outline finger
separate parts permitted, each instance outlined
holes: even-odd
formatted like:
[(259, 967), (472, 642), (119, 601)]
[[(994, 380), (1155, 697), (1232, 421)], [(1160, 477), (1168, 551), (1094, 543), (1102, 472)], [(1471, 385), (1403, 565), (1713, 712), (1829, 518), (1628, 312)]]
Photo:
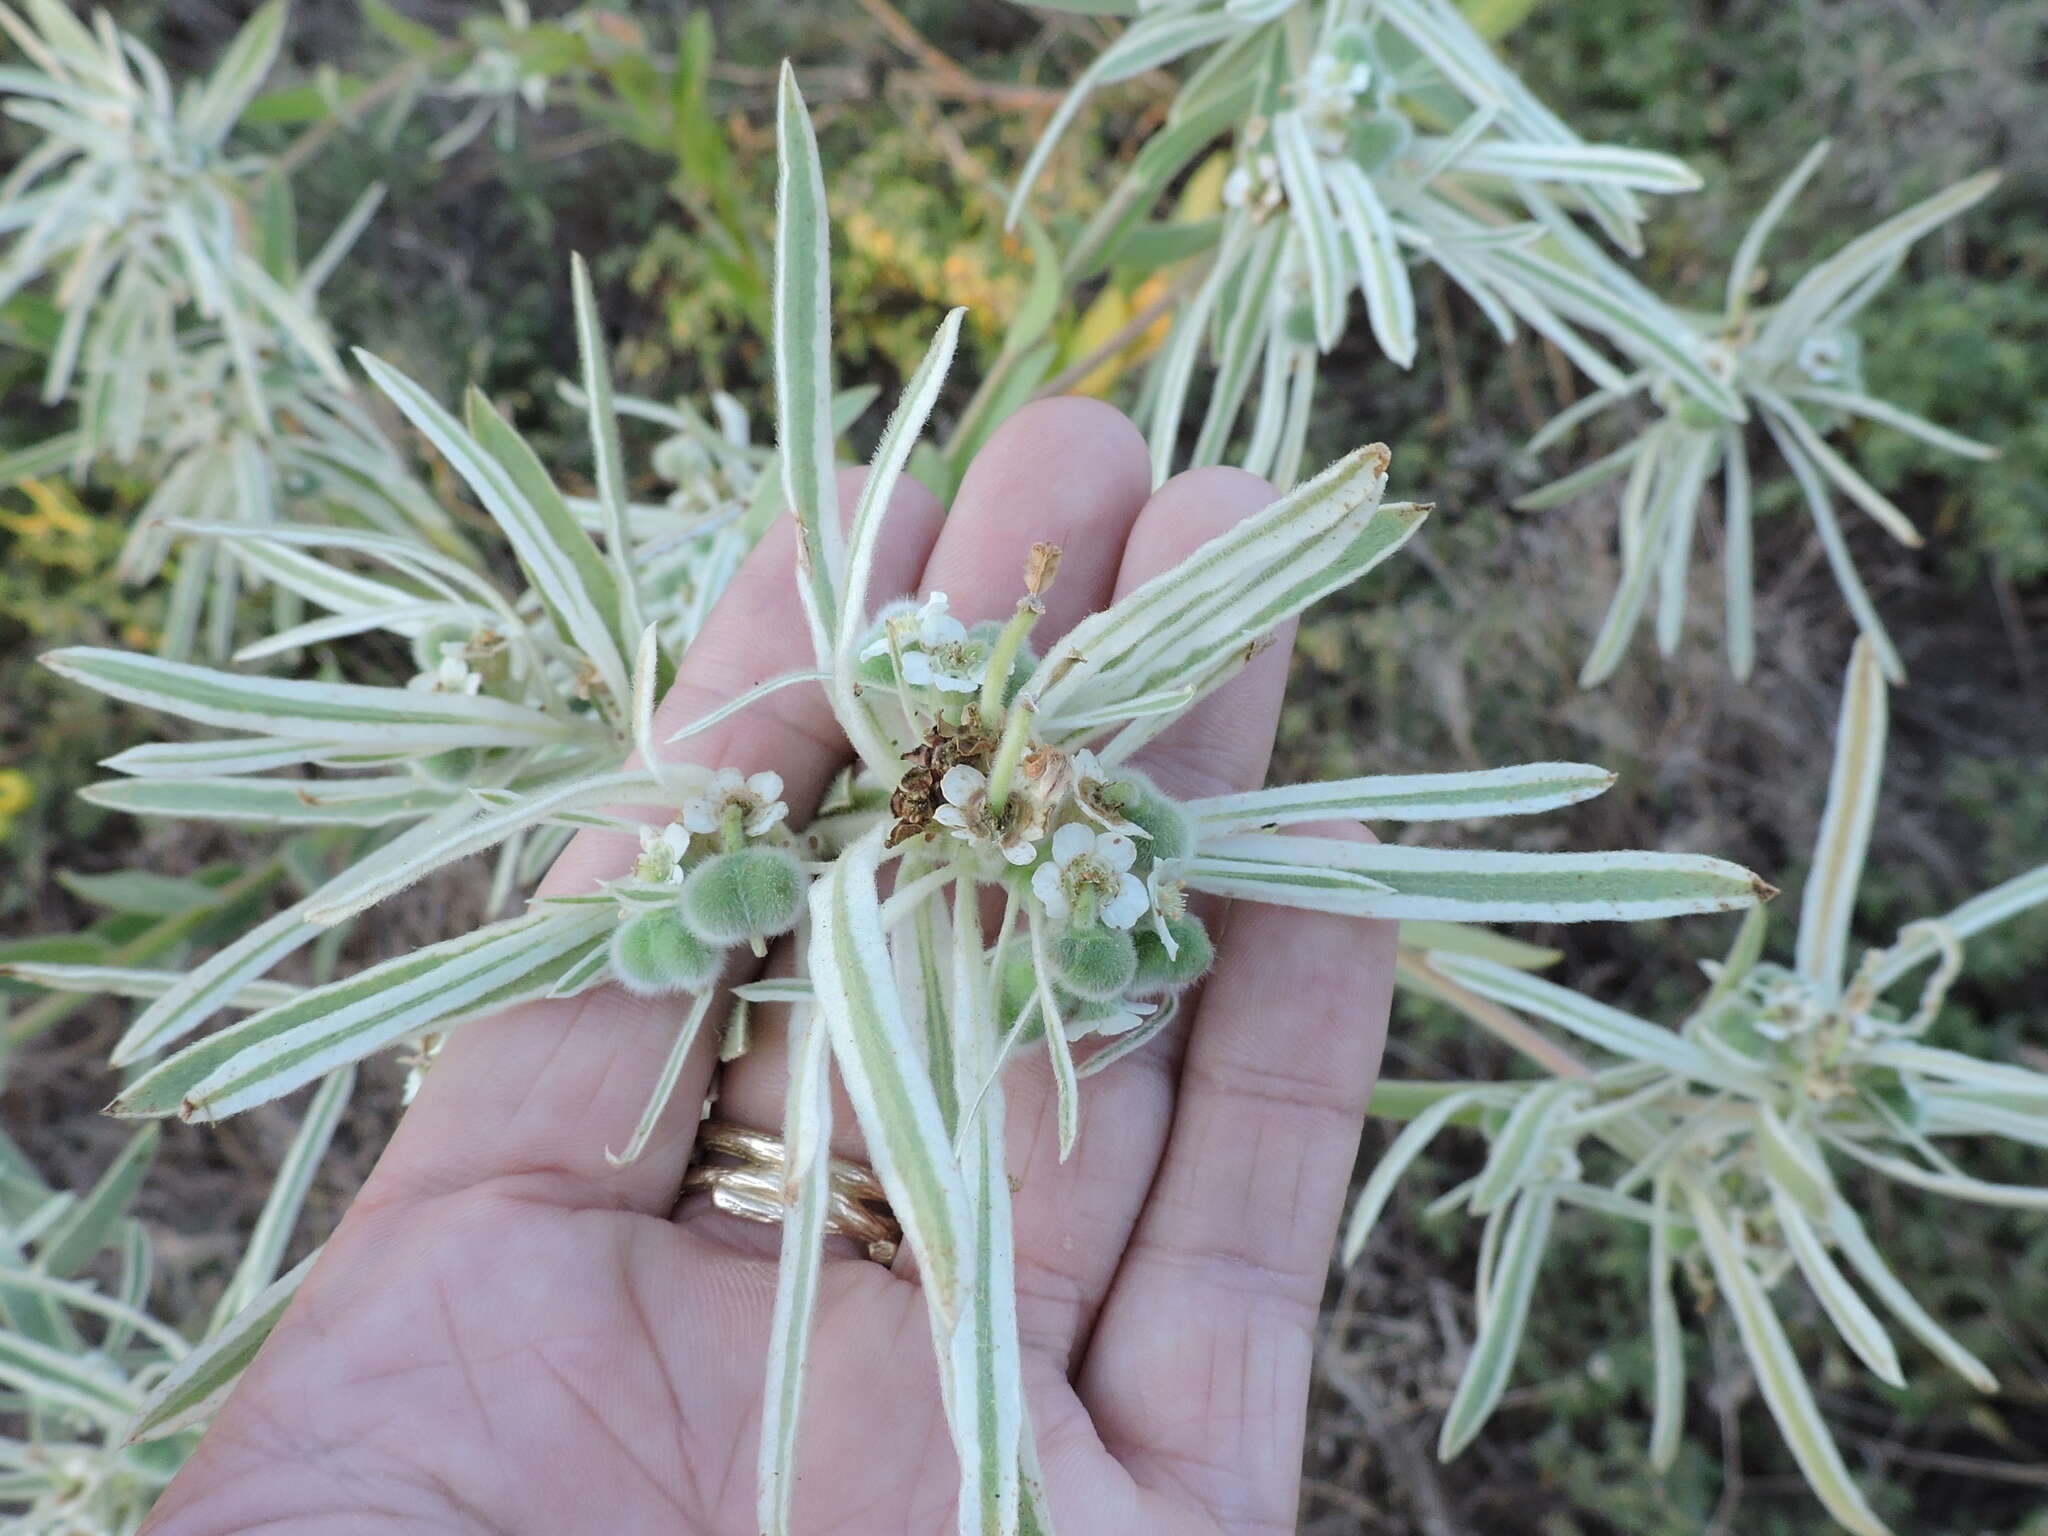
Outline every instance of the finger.
[(1107, 601), (1113, 590), (1127, 539), (1150, 493), (1149, 455), (1141, 435), (1124, 414), (1097, 400), (1065, 396), (1025, 406), (1007, 420), (972, 462), (923, 575), (924, 591), (947, 591), (952, 611), (966, 623), (1008, 617), (1024, 593), (1023, 576), (1033, 543), (1050, 542), (1063, 551), (1057, 578), (1045, 598), (1046, 613), (1031, 637), (1039, 651)]
[[(1143, 1484), (1192, 1492), (1224, 1528), (1280, 1528), (1294, 1521), (1313, 1340), (1321, 1297), (1384, 1039), (1394, 970), (1395, 924), (1234, 903), (1217, 938), (1220, 966), (1206, 987), (1181, 1068), (1171, 1137), (1142, 1215), (1098, 1321), (1078, 1385), (1108, 1446)], [(1328, 835), (1369, 835), (1349, 824), (1318, 830)], [(1192, 1404), (1201, 1411), (1162, 1411), (1162, 1404)]]
[[(543, 1174), (566, 1200), (627, 1206), (664, 1214), (672, 1207), (715, 1056), (717, 1029), (706, 1027), (643, 1157), (621, 1169), (609, 1164), (605, 1148), (623, 1146), (646, 1104), (690, 1004), (686, 996), (637, 997), (609, 984), (572, 1000), (529, 1004), (460, 1030), (449, 1040), (380, 1166), (373, 1199), (395, 1191), (460, 1187), (511, 1174)], [(796, 581), (794, 525), (785, 517), (746, 559), (682, 658), (676, 681), (655, 714), (656, 743), (768, 678), (816, 665)], [(802, 823), (848, 754), (822, 690), (806, 686), (786, 689), (672, 749), (674, 761), (780, 773), (793, 822)], [(888, 594), (910, 588), (936, 536), (941, 511), (929, 492), (907, 480), (899, 485), (875, 564), (875, 591)], [(585, 831), (571, 842), (542, 886), (547, 892), (583, 891), (624, 872), (640, 850), (634, 837)], [(840, 477), (842, 505), (851, 508), (862, 479), (856, 471)]]
[[(1066, 1164), (1058, 1159), (1057, 1095), (1048, 1071), (1011, 1073), (1012, 1171), (1020, 1184), (1014, 1203), (1020, 1325), (1026, 1342), (1070, 1366), (1080, 1355), (1146, 1198), (1173, 1117), (1174, 1067), (1183, 1026), (1177, 1026), (1125, 1061), (1081, 1085), (1082, 1135)], [(1285, 682), (1291, 626), (1249, 668), (1159, 736), (1140, 761), (1163, 790), (1178, 797), (1257, 788), (1264, 780)], [(1266, 481), (1233, 468), (1204, 468), (1172, 478), (1151, 497), (1126, 544), (1115, 595), (1130, 592), (1271, 503), (1276, 493)]]
[[(1042, 645), (1109, 601), (1126, 541), (1149, 493), (1149, 457), (1142, 437), (1122, 414), (1096, 401), (1061, 398), (1024, 407), (1000, 427), (968, 468), (955, 504), (925, 566), (920, 590), (947, 592), (950, 611), (967, 623), (1010, 615), (1022, 595), (1025, 564), (1035, 542), (1056, 542), (1064, 550), (1059, 572), (1034, 637)], [(780, 1010), (765, 1011), (746, 1056), (727, 1067), (720, 1081), (718, 1116), (761, 1129), (781, 1124), (788, 1054)], [(833, 1151), (844, 1158), (865, 1156), (844, 1092), (835, 1090)]]

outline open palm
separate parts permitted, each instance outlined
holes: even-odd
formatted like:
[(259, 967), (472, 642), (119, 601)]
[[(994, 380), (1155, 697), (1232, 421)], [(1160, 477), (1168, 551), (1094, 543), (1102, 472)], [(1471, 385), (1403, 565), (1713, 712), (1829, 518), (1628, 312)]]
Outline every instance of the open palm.
[[(456, 1532), (749, 1535), (778, 1234), (676, 1197), (717, 1065), (710, 1031), (643, 1159), (611, 1167), (680, 1022), (676, 998), (638, 999), (610, 987), (468, 1025), (452, 1040), (303, 1290), (146, 1528), (154, 1536), (438, 1530)], [(1011, 1072), (1008, 1150), (1027, 1390), (1052, 1512), (1063, 1534), (1292, 1531), (1317, 1306), (1383, 1036), (1394, 953), (1391, 924), (1241, 906), (1213, 914), (1220, 965), (1169, 1033), (1085, 1085), (1080, 1147), (1060, 1163), (1049, 1073), (1035, 1061)], [(1009, 614), (1034, 540), (1065, 551), (1042, 635), (1055, 635), (1271, 500), (1271, 488), (1234, 470), (1196, 470), (1153, 492), (1139, 434), (1107, 406), (1060, 399), (1020, 411), (973, 464), (950, 518), (915, 487), (900, 493), (875, 573), (876, 592), (944, 590), (967, 622)], [(883, 1269), (846, 1248), (821, 1281), (794, 1522), (802, 1533), (933, 1533), (953, 1529), (957, 1476), (912, 1262)], [(679, 726), (766, 678), (810, 663), (786, 523), (754, 553), (690, 650), (661, 718)], [(1248, 789), (1263, 781), (1285, 678), (1287, 648), (1277, 645), (1155, 742), (1144, 764), (1166, 790), (1185, 797)], [(849, 755), (821, 695), (786, 691), (688, 742), (694, 761), (780, 772), (799, 820)], [(785, 1053), (771, 1023), (717, 1082), (720, 1117), (769, 1130), (781, 1124)], [(583, 888), (631, 861), (619, 839), (585, 833), (549, 877), (554, 890)], [(835, 1151), (862, 1156), (850, 1109), (838, 1099)]]

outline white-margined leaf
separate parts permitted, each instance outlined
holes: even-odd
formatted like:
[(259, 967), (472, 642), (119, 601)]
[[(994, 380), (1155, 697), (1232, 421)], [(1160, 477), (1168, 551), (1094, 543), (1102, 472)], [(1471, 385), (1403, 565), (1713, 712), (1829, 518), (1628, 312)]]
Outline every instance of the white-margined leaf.
[(297, 779), (250, 777), (130, 778), (87, 785), (79, 794), (90, 803), (134, 815), (190, 818), (248, 825), (286, 826), (327, 824), (366, 827), (417, 819), (452, 804), (458, 792), (406, 774), (351, 778)]
[(1571, 804), (1599, 795), (1612, 785), (1616, 775), (1596, 766), (1567, 763), (1536, 763), (1483, 771), (1409, 775), (1381, 775), (1272, 788), (1193, 801), (1184, 807), (1200, 828), (1217, 831), (1256, 827), (1276, 827), (1317, 820), (1346, 819), (1414, 822), (1534, 813)]
[(467, 394), (469, 421), (467, 428), (415, 382), (371, 353), (357, 350), (358, 361), (411, 424), (429, 440), (481, 502), (513, 548), (521, 566), (567, 642), (587, 658), (619, 701), (627, 692), (626, 656), (633, 637), (624, 633), (620, 591), (608, 565), (531, 450), (476, 389)]
[(204, 1423), (219, 1406), (259, 1350), (320, 1255), (317, 1250), (276, 1281), (184, 1358), (133, 1407), (118, 1437), (121, 1442), (130, 1444), (158, 1439)]
[(1446, 1415), (1438, 1442), (1438, 1457), (1447, 1460), (1461, 1452), (1479, 1432), (1502, 1398), (1519, 1348), (1556, 1205), (1555, 1190), (1543, 1182), (1525, 1189), (1515, 1201), (1500, 1242), (1498, 1264), (1491, 1270), (1487, 1298), (1470, 1359)]
[(1729, 1305), (1764, 1398), (1807, 1481), (1830, 1513), (1856, 1536), (1891, 1536), (1867, 1503), (1844, 1464), (1839, 1449), (1821, 1417), (1805, 1373), (1793, 1351), (1762, 1284), (1707, 1193), (1689, 1184), (1686, 1190), (1695, 1225), (1714, 1272), (1720, 1293)]
[(1837, 728), (1827, 801), (1802, 902), (1796, 952), (1797, 970), (1829, 1001), (1841, 990), (1855, 902), (1877, 808), (1887, 730), (1886, 684), (1877, 648), (1867, 637), (1856, 643), (1846, 676)]
[(1822, 438), (1819, 432), (1795, 405), (1777, 392), (1758, 385), (1753, 392), (1772, 418), (1796, 441), (1812, 463), (1848, 497), (1867, 512), (1890, 535), (1908, 548), (1920, 548), (1925, 540), (1902, 511), (1874, 487)]
[(1651, 1330), (1653, 1353), (1652, 1420), (1648, 1453), (1652, 1469), (1662, 1474), (1675, 1462), (1683, 1434), (1685, 1367), (1682, 1329), (1673, 1287), (1671, 1187), (1668, 1176), (1660, 1175), (1654, 1185), (1649, 1278)]
[(564, 969), (604, 942), (614, 914), (575, 907), (539, 909), (386, 961), (250, 1017), (182, 1049), (128, 1086), (111, 1109), (124, 1117), (176, 1114), (192, 1122), (212, 1122), (274, 1098), (400, 1041), (549, 992)]
[(330, 926), (383, 900), (447, 864), (495, 846), (523, 828), (662, 793), (658, 778), (650, 769), (634, 768), (582, 777), (519, 796), (504, 806), (462, 821), (443, 818), (342, 873), (311, 898), (307, 922)]
[(789, 1536), (797, 1473), (798, 1433), (821, 1270), (830, 1192), (831, 1119), (829, 1032), (826, 1023), (806, 1003), (793, 1008), (789, 1022), (791, 1049), (784, 1124), (786, 1200), (766, 1370), (759, 1455), (757, 1516), (763, 1536)]
[(574, 725), (526, 706), (488, 696), (421, 692), (408, 689), (245, 676), (156, 657), (91, 647), (76, 647), (47, 653), (43, 660), (57, 674), (112, 697), (220, 728), (295, 739), (328, 741), (357, 735), (384, 748), (407, 747), (436, 752), (460, 746), (534, 746), (574, 739)]
[(1728, 273), (1725, 296), (1725, 309), (1733, 316), (1748, 298), (1763, 248), (1777, 225), (1825, 158), (1831, 147), (1829, 140), (1823, 139), (1813, 146), (1778, 187), (1744, 233)]
[(1788, 391), (1791, 398), (1863, 418), (1894, 429), (1950, 453), (1981, 461), (1998, 458), (2000, 451), (1997, 447), (1954, 433), (1923, 417), (1871, 395), (1813, 384), (1803, 384)]
[(1774, 1183), (1771, 1192), (1774, 1212), (1787, 1245), (1801, 1273), (1844, 1342), (1880, 1380), (1898, 1389), (1905, 1385), (1894, 1345), (1882, 1324), (1835, 1263), (1812, 1219), (1788, 1191)]
[(1799, 484), (1838, 587), (1861, 632), (1877, 649), (1886, 678), (1895, 686), (1904, 683), (1907, 674), (1856, 569), (1821, 473), (1794, 435), (1780, 423), (1775, 413), (1765, 412), (1764, 423)]
[(161, 1135), (154, 1126), (138, 1129), (92, 1187), (67, 1208), (63, 1216), (48, 1229), (36, 1244), (36, 1264), (42, 1271), (62, 1279), (77, 1275), (114, 1241), (116, 1228), (124, 1220), (154, 1157)]
[(357, 1073), (353, 1063), (330, 1074), (314, 1094), (285, 1153), (235, 1271), (215, 1305), (208, 1328), (209, 1336), (223, 1332), (277, 1280), (285, 1253), (301, 1215), (314, 1178), (353, 1093)]
[(1534, 143), (1497, 139), (1480, 141), (1462, 153), (1453, 169), (1514, 179), (1571, 183), (1603, 183), (1657, 193), (1680, 193), (1698, 190), (1703, 183), (1697, 173), (1671, 155), (1610, 144)]
[(1401, 367), (1413, 366), (1417, 343), (1416, 309), (1412, 285), (1393, 223), (1368, 174), (1353, 161), (1341, 160), (1327, 167), (1328, 188), (1357, 264), (1371, 328), (1384, 354)]
[(1190, 885), (1204, 887), (1204, 871), (1214, 860), (1359, 874), (1388, 888), (1384, 894), (1366, 889), (1325, 909), (1354, 915), (1470, 921), (1563, 921), (1632, 920), (1747, 908), (1774, 893), (1752, 873), (1732, 863), (1704, 856), (1647, 851), (1554, 854), (1431, 848), (1280, 834), (1244, 833), (1205, 840), (1190, 868)]
[(777, 107), (778, 182), (776, 207), (773, 338), (777, 433), (784, 490), (799, 530), (798, 578), (813, 636), (818, 666), (829, 670), (838, 610), (837, 581), (842, 569), (842, 533), (838, 511), (832, 424), (832, 379), (829, 225), (824, 184), (813, 127), (792, 68), (785, 60), (779, 77)]
[(1999, 1384), (1990, 1369), (1943, 1328), (1890, 1270), (1854, 1210), (1839, 1199), (1829, 1213), (1828, 1228), (1840, 1250), (1867, 1286), (1908, 1331), (1980, 1392), (1995, 1392)]
[(1357, 1261), (1399, 1179), (1446, 1125), (1463, 1111), (1479, 1103), (1486, 1095), (1487, 1089), (1447, 1085), (1446, 1090), (1424, 1107), (1404, 1126), (1378, 1160), (1355, 1201), (1346, 1223), (1340, 1252), (1342, 1264), (1349, 1266)]
[(1629, 1060), (1646, 1062), (1710, 1085), (1745, 1093), (1756, 1085), (1753, 1078), (1738, 1075), (1685, 1037), (1522, 971), (1486, 959), (1453, 954), (1431, 954), (1431, 966), (1486, 997), (1540, 1017), (1605, 1050)]
[(571, 260), (572, 291), (585, 407), (591, 441), (606, 555), (612, 572), (620, 609), (619, 634), (639, 634), (644, 627), (637, 596), (638, 587), (627, 526), (628, 489), (608, 354), (590, 275), (579, 252)]
[(1936, 227), (1957, 216), (1989, 194), (2001, 180), (1998, 172), (1984, 172), (1955, 184), (1885, 220), (1806, 273), (1769, 316), (1758, 339), (1758, 350), (1785, 356), (1871, 274), (1884, 268), (1898, 253)]
[(1264, 510), (1204, 545), (1186, 560), (1083, 622), (1045, 656), (1022, 691), (1038, 700), (1040, 732), (1057, 734), (1064, 709), (1082, 712), (1174, 687), (1206, 673), (1229, 650), (1255, 640), (1334, 586), (1350, 580), (1400, 546), (1428, 509), (1381, 505), (1388, 454), (1375, 444), (1356, 451)]
[[(156, 998), (183, 980), (184, 972), (99, 965), (17, 961), (0, 964), (0, 976), (62, 991), (136, 998)], [(245, 1009), (269, 1007), (298, 995), (301, 988), (282, 982), (261, 981), (250, 983), (232, 996), (226, 1006)]]
[(929, 1303), (948, 1327), (960, 1317), (972, 1242), (970, 1205), (938, 1105), (902, 1005), (881, 924), (875, 881), (882, 844), (879, 829), (848, 848), (811, 890), (813, 976), (818, 982), (818, 1005), (830, 1026), (835, 1059), (867, 1135), (870, 1154), (919, 1260)]

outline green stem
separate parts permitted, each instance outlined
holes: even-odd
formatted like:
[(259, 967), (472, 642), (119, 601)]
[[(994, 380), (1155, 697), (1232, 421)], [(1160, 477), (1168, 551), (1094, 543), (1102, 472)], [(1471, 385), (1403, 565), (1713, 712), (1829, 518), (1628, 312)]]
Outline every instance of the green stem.
[(1017, 656), (1026, 637), (1044, 612), (1044, 604), (1038, 597), (1028, 595), (1020, 601), (1012, 618), (999, 635), (990, 653), (979, 703), (982, 720), (992, 723), (1003, 718), (1008, 680)]
[(1021, 697), (1016, 701), (1018, 707), (1010, 713), (991, 771), (987, 796), (990, 809), (997, 817), (1001, 816), (1006, 806), (1010, 786), (1030, 738), (1030, 726), (1035, 714), (1036, 702), (1028, 697)]

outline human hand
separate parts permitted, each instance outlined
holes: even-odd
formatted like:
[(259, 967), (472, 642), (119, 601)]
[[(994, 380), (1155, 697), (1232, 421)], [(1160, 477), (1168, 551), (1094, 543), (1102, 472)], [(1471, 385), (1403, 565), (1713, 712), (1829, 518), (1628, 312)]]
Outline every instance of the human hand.
[[(217, 1536), (274, 1527), (302, 1536), (394, 1530), (750, 1536), (778, 1233), (677, 1197), (716, 1064), (716, 1030), (707, 1030), (644, 1157), (618, 1168), (604, 1156), (632, 1127), (679, 1022), (678, 998), (637, 998), (611, 986), (465, 1025), (453, 1038), (292, 1306), (150, 1521), (149, 1536)], [(1393, 967), (1393, 924), (1241, 905), (1210, 915), (1220, 963), (1169, 1031), (1084, 1085), (1080, 1144), (1060, 1163), (1051, 1072), (1035, 1057), (1005, 1076), (1020, 1324), (1029, 1404), (1053, 1517), (1065, 1535), (1293, 1531), (1318, 1304), (1385, 1030)], [(1065, 551), (1039, 639), (1055, 636), (1273, 499), (1270, 486), (1236, 470), (1195, 470), (1151, 493), (1146, 449), (1132, 425), (1105, 405), (1059, 399), (1018, 412), (971, 466), (950, 518), (914, 486), (899, 492), (873, 577), (875, 592), (945, 590), (965, 621), (1008, 615), (1033, 541)], [(824, 1267), (806, 1397), (795, 1527), (804, 1533), (934, 1533), (953, 1529), (957, 1475), (913, 1263), (886, 1268), (848, 1250)], [(658, 719), (674, 730), (769, 676), (811, 665), (787, 520), (754, 552), (690, 649)], [(1250, 789), (1264, 781), (1289, 649), (1279, 644), (1154, 741), (1140, 761), (1167, 792), (1187, 797)], [(779, 772), (799, 821), (850, 755), (821, 693), (784, 691), (688, 741), (691, 761)], [(772, 1020), (761, 1020), (750, 1053), (719, 1076), (719, 1118), (774, 1131), (781, 1124), (786, 1051)], [(632, 860), (620, 838), (586, 832), (562, 856), (549, 887), (583, 889)], [(850, 1108), (837, 1096), (835, 1153), (863, 1159)]]

